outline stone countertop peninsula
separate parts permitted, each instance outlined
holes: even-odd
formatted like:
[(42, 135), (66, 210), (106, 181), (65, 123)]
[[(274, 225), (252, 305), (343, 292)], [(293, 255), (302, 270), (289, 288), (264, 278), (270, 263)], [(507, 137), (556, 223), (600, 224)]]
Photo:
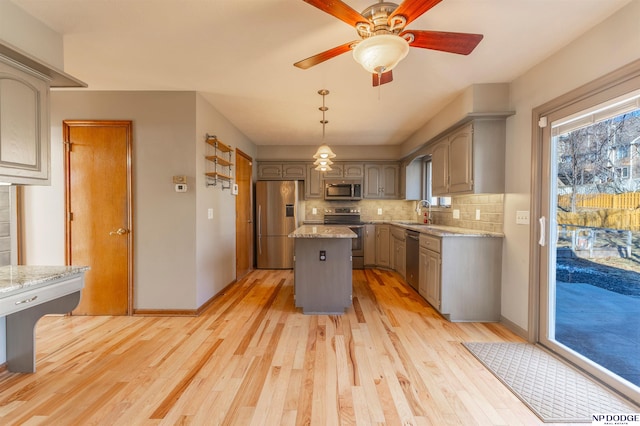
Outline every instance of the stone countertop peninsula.
[(357, 235), (346, 226), (338, 225), (303, 225), (288, 235), (289, 238), (357, 238)]
[(423, 233), (443, 237), (485, 237), (504, 238), (504, 234), (494, 232), (457, 227), (441, 225), (428, 224), (406, 221), (385, 221), (376, 223), (388, 224)]
[(89, 266), (25, 266), (21, 265), (17, 266), (13, 265), (0, 267), (0, 297), (4, 297), (11, 293), (17, 293), (41, 286), (46, 285), (48, 282), (74, 275), (89, 270)]

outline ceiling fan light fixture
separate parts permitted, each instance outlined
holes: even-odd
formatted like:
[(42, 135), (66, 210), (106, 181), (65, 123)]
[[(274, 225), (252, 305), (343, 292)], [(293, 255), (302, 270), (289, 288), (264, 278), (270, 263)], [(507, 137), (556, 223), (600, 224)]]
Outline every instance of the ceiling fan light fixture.
[(371, 73), (381, 74), (391, 70), (408, 54), (409, 48), (409, 44), (407, 40), (397, 35), (389, 34), (384, 34), (380, 35), (375, 35), (365, 39), (358, 43), (353, 50), (354, 59), (366, 70)]

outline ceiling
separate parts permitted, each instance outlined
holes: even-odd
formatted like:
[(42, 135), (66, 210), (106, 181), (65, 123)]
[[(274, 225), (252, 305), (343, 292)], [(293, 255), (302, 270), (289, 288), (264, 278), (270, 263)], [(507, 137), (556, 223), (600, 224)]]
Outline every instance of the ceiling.
[[(412, 47), (407, 57), (393, 70), (394, 81), (378, 88), (371, 87), (371, 76), (354, 61), (350, 52), (306, 70), (295, 68), (292, 63), (358, 38), (352, 27), (301, 0), (11, 0), (30, 14), (64, 36), (65, 72), (88, 83), (90, 90), (147, 90), (198, 91), (244, 134), (258, 145), (317, 145), (322, 139), (321, 110), (322, 98), (316, 91), (326, 89), (331, 92), (326, 98), (326, 142), (335, 145), (394, 145), (402, 143), (459, 93), (471, 84), (509, 82), (570, 42), (626, 4), (631, 0), (444, 0), (407, 26), (411, 29), (480, 33), (485, 37), (468, 57)], [(354, 10), (361, 11), (376, 1), (372, 0), (344, 0)]]

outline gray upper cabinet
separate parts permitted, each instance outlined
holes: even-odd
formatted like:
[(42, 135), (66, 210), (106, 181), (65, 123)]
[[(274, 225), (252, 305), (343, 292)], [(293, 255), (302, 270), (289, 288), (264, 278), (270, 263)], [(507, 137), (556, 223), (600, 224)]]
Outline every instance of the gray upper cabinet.
[(343, 176), (341, 177), (348, 178), (362, 178), (364, 174), (364, 167), (363, 163), (345, 163), (342, 165), (343, 171)]
[(387, 164), (365, 164), (364, 169), (364, 198), (376, 199), (397, 199), (400, 195), (400, 184), (399, 180), (400, 166), (396, 162)]
[(312, 164), (307, 166), (307, 178), (305, 182), (305, 199), (323, 198), (322, 176), (320, 171), (315, 170), (315, 166)]
[(4, 60), (0, 55), (0, 181), (17, 184), (33, 184), (46, 185), (50, 184), (49, 169), (50, 138), (49, 113), (49, 80), (38, 74), (9, 60)]
[(476, 119), (469, 123), (454, 130), (448, 135), (435, 142), (431, 151), (432, 157), (432, 190), (434, 196), (457, 194), (484, 193), (499, 193), (504, 192), (505, 119), (501, 117), (497, 119)]
[(258, 179), (263, 180), (305, 180), (307, 173), (307, 164), (302, 162), (298, 163), (290, 163), (262, 162), (258, 164)]

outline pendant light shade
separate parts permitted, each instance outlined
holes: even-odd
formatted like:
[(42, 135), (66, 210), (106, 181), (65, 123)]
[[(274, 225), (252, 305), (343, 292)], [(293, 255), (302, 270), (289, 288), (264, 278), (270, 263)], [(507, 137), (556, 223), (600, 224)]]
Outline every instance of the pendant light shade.
[(318, 147), (318, 148), (316, 152), (313, 156), (313, 158), (318, 159), (331, 159), (336, 157), (336, 155), (327, 144), (323, 144)]
[(409, 45), (406, 39), (397, 35), (389, 34), (384, 34), (380, 35), (374, 35), (359, 42), (353, 50), (354, 59), (366, 70), (371, 73), (380, 74), (391, 70), (409, 53)]
[(315, 167), (315, 170), (323, 172), (330, 171), (333, 169), (328, 165), (317, 165), (319, 166)]

